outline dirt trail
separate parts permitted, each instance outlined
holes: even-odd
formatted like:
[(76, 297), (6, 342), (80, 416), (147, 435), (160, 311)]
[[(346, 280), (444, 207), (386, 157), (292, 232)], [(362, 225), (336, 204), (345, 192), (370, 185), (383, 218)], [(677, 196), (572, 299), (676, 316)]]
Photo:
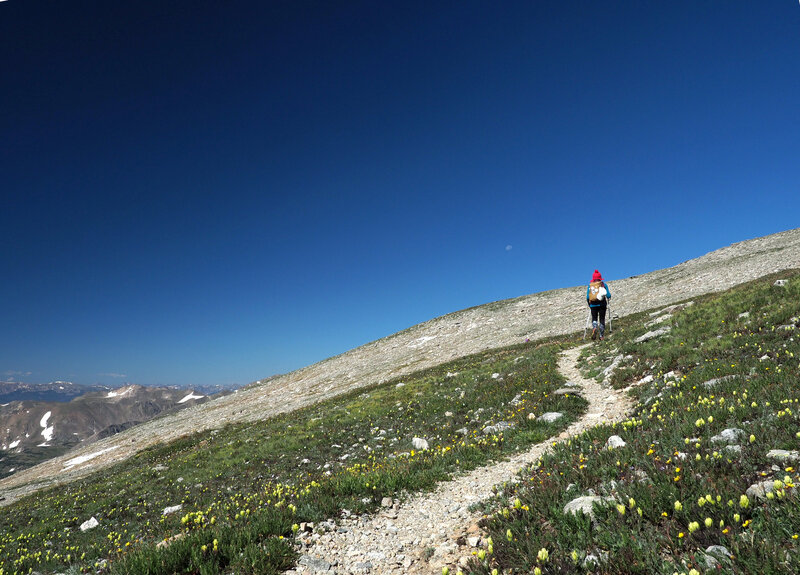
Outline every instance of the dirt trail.
[(492, 486), (514, 480), (521, 468), (536, 461), (555, 441), (562, 441), (600, 423), (622, 420), (632, 407), (632, 402), (624, 394), (594, 380), (583, 378), (577, 366), (578, 355), (586, 346), (566, 350), (559, 360), (559, 369), (569, 383), (580, 387), (580, 393), (589, 403), (586, 414), (560, 434), (504, 461), (472, 471), (451, 481), (441, 483), (436, 490), (383, 510), (374, 516), (346, 519), (330, 532), (304, 539), (311, 543), (297, 568), (286, 573), (321, 573), (341, 575), (349, 573), (420, 574), (440, 573), (443, 566), (448, 564), (455, 573), (460, 562), (471, 556), (472, 547), (458, 544), (478, 535), (477, 523), (481, 518), (481, 514), (468, 511), (470, 506), (493, 495)]

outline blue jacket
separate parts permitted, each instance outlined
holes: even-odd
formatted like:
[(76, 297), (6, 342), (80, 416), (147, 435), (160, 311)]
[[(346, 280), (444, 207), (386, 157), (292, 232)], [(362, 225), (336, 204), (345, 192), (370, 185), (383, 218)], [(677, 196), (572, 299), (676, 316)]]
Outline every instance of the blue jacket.
[(589, 299), (590, 292), (590, 288), (591, 287), (587, 286), (587, 291), (586, 298), (590, 308), (602, 308), (607, 307), (607, 302), (611, 297), (610, 288), (603, 280), (602, 285), (606, 290), (606, 294), (605, 298), (601, 301), (591, 303)]

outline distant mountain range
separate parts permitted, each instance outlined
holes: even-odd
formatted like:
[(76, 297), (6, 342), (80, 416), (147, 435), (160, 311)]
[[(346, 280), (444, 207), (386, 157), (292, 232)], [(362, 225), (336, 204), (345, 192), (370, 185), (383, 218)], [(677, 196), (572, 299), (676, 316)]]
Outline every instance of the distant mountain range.
[[(48, 384), (27, 384), (0, 382), (0, 478), (66, 452), (77, 444), (88, 444), (112, 435), (163, 414), (173, 412), (209, 400), (208, 387), (189, 389), (174, 387), (149, 387), (138, 385), (129, 385), (115, 389), (98, 386), (85, 386), (64, 382), (55, 382)], [(219, 387), (213, 386), (210, 390), (219, 395)]]
[[(60, 381), (41, 384), (37, 384), (18, 382), (0, 382), (0, 404), (8, 403), (14, 401), (25, 401), (66, 402), (91, 392), (105, 392), (116, 389), (112, 386), (102, 385), (83, 385), (70, 382)], [(211, 385), (201, 385), (192, 387), (174, 386), (162, 386), (161, 389), (190, 389), (199, 394), (210, 396), (233, 390), (233, 386)]]

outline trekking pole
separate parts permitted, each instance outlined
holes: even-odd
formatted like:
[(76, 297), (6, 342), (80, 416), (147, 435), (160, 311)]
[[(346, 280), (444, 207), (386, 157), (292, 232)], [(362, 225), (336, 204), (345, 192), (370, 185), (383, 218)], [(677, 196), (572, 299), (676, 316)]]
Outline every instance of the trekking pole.
[(584, 330), (582, 339), (585, 340), (586, 336), (586, 334), (591, 324), (591, 309), (588, 314), (586, 324)]

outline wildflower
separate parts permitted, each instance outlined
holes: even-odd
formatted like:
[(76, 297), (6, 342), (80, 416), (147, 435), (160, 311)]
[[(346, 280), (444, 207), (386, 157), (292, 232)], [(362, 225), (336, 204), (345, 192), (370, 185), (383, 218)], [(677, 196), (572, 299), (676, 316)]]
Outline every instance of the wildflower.
[(512, 541), (513, 539), (513, 534), (510, 528), (508, 528), (506, 533), (506, 537), (508, 541)]
[(712, 526), (713, 522), (711, 518), (710, 517), (706, 517), (704, 521), (706, 528), (710, 528)]
[(624, 515), (626, 509), (624, 505), (620, 504), (619, 503), (616, 507), (618, 511), (621, 515)]
[(533, 572), (534, 574), (535, 575), (541, 575), (542, 573), (541, 569), (539, 567), (535, 567)]
[(485, 559), (486, 555), (486, 551), (482, 549), (478, 551), (478, 558), (482, 561)]
[(751, 434), (749, 437), (749, 442), (751, 443), (755, 442), (755, 435)]
[(541, 548), (537, 555), (538, 560), (544, 563), (548, 561), (549, 557), (549, 553), (547, 549), (545, 548)]
[(443, 566), (442, 569), (442, 575), (449, 575), (449, 567), (447, 566)]
[(736, 523), (738, 523), (739, 522), (741, 518), (740, 514), (737, 513), (733, 515), (733, 518)]
[[(578, 560), (578, 554), (576, 550), (573, 550), (571, 553), (571, 557), (573, 561), (573, 562), (577, 564)], [(795, 538), (797, 537), (795, 534)]]
[(700, 528), (699, 523), (697, 522), (690, 522), (688, 526), (688, 529), (690, 533), (692, 533)]
[(749, 498), (745, 495), (741, 495), (739, 503), (740, 507), (745, 508), (749, 507)]

